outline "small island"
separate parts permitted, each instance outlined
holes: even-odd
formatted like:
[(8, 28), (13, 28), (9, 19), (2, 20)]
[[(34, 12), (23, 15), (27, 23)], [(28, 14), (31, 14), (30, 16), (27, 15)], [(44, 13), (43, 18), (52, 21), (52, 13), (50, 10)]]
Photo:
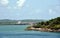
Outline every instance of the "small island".
[(32, 30), (36, 31), (49, 32), (60, 32), (60, 17), (56, 17), (58, 18), (51, 19), (47, 21), (45, 21), (39, 22), (27, 27), (25, 30)]

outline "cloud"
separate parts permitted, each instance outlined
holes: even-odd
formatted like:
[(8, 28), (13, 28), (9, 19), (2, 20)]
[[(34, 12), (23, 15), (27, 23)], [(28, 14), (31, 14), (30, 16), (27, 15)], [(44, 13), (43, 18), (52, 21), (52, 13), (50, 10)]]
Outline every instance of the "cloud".
[(8, 9), (18, 9), (19, 7), (19, 9), (24, 6), (24, 4), (26, 0), (17, 0), (16, 5), (17, 3), (17, 5), (13, 7), (8, 5), (9, 4), (9, 0), (0, 0), (0, 5), (3, 6), (7, 6)]
[(8, 5), (9, 1), (7, 0), (0, 0), (0, 4), (4, 6)]
[(49, 14), (51, 15), (55, 15), (56, 13), (57, 12), (52, 9), (49, 9)]
[(49, 14), (50, 14), (54, 11), (52, 9), (49, 9)]
[(18, 0), (17, 3), (18, 8), (19, 7), (23, 7), (24, 4), (26, 0)]

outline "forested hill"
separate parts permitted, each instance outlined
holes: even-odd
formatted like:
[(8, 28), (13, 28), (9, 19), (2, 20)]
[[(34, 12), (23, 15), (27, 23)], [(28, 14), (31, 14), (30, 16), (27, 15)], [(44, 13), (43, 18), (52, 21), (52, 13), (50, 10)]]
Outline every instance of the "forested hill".
[(60, 17), (59, 17), (46, 21), (44, 21), (36, 23), (31, 26), (27, 27), (28, 28), (25, 30), (30, 30), (39, 31), (52, 32), (60, 32)]
[(33, 25), (33, 27), (38, 28), (47, 28), (56, 29), (60, 29), (60, 17), (59, 17), (52, 19), (45, 22), (44, 21), (40, 22), (39, 22), (35, 25)]

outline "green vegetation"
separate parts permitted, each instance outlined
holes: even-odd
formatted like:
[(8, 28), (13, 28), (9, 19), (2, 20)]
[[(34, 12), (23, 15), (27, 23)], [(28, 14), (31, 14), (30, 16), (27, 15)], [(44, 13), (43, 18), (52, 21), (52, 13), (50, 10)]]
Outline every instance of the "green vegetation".
[(50, 21), (43, 22), (45, 21), (39, 22), (33, 25), (34, 28), (48, 28), (57, 30), (60, 29), (60, 17), (57, 17), (57, 18), (49, 20)]

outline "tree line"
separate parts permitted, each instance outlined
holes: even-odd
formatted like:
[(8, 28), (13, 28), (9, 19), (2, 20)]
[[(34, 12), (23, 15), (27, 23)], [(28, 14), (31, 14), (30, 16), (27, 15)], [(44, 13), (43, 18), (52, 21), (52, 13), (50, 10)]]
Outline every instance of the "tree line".
[(58, 17), (53, 19), (43, 22), (45, 21), (39, 22), (33, 25), (34, 28), (45, 28), (56, 29), (54, 30), (60, 29), (60, 17)]

